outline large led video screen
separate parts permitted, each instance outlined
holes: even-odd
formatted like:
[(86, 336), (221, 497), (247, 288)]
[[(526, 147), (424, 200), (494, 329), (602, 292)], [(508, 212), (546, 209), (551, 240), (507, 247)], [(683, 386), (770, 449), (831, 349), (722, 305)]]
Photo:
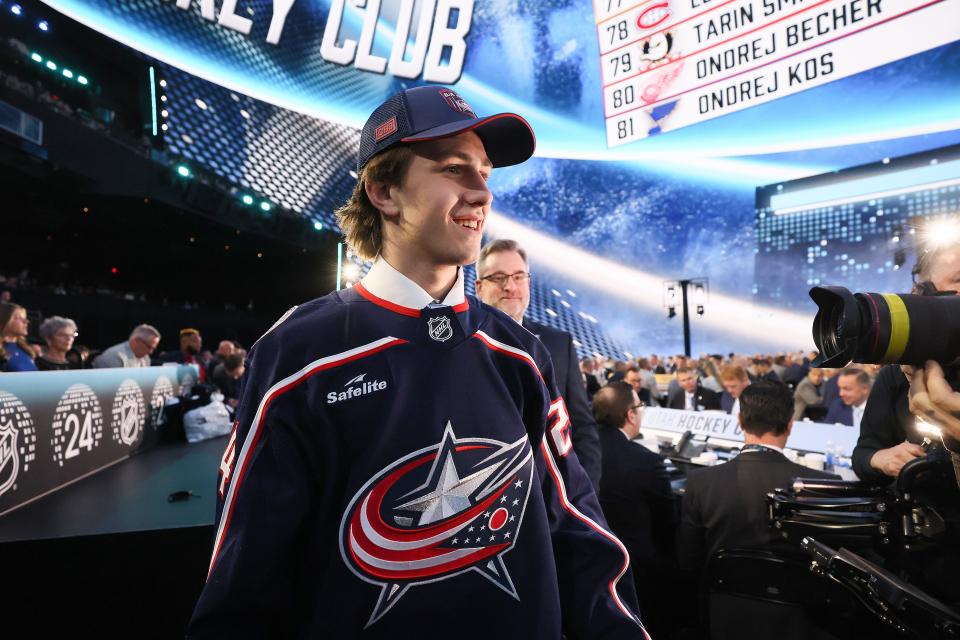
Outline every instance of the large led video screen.
[[(507, 110), (526, 116), (537, 134), (538, 153), (525, 165), (497, 170), (491, 179), (495, 212), (487, 226), (487, 236), (516, 237), (529, 248), (532, 270), (561, 298), (631, 354), (682, 351), (681, 318), (668, 318), (664, 282), (707, 277), (710, 295), (691, 321), (693, 352), (776, 351), (810, 347), (813, 307), (805, 293), (812, 284), (840, 284), (859, 289), (908, 290), (913, 254), (908, 242), (893, 248), (893, 232), (908, 238), (911, 221), (929, 209), (897, 212), (899, 228), (879, 217), (870, 200), (836, 207), (873, 207), (859, 231), (830, 227), (828, 242), (850, 247), (820, 256), (820, 221), (835, 221), (812, 201), (787, 214), (770, 211), (769, 197), (801, 180), (865, 165), (902, 167), (898, 160), (960, 144), (960, 0), (712, 0), (620, 0), (525, 2), (513, 0), (271, 0), (176, 0), (50, 0), (47, 5), (155, 59), (159, 74), (170, 79), (166, 142), (168, 151), (203, 163), (239, 185), (269, 195), (291, 210), (330, 226), (332, 207), (350, 186), (356, 131), (372, 108), (397, 89), (432, 82), (455, 87), (480, 115)], [(933, 191), (949, 201), (950, 184)], [(793, 237), (789, 246), (777, 244), (782, 233)]]

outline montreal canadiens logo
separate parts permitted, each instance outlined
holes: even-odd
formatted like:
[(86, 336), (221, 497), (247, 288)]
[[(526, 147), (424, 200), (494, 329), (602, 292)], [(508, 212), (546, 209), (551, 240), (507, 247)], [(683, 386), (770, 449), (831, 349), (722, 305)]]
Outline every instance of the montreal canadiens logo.
[(502, 557), (513, 548), (521, 525), (533, 475), (532, 453), (526, 435), (511, 444), (480, 438), (457, 439), (449, 422), (439, 444), (408, 454), (381, 471), (353, 497), (341, 521), (340, 547), (344, 562), (360, 579), (383, 587), (366, 626), (374, 624), (390, 610), (412, 586), (446, 580), (474, 570), (515, 599), (519, 599)]

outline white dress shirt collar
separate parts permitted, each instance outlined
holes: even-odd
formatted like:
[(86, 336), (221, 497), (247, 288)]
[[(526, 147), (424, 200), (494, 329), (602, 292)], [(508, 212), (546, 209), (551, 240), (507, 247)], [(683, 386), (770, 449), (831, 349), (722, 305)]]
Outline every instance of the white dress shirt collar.
[(457, 306), (465, 303), (464, 286), (464, 271), (462, 267), (457, 267), (457, 278), (453, 286), (442, 301), (435, 301), (430, 294), (406, 276), (397, 270), (381, 257), (378, 257), (366, 276), (361, 281), (362, 287), (375, 297), (392, 304), (410, 310), (419, 310), (432, 304), (438, 303), (444, 306)]

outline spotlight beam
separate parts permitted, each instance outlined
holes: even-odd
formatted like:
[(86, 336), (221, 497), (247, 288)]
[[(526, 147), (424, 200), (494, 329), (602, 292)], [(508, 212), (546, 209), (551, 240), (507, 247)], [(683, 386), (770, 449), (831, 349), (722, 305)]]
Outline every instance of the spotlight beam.
[[(642, 310), (662, 313), (662, 293), (663, 281), (672, 279), (667, 275), (642, 271), (596, 255), (520, 224), (498, 212), (492, 212), (484, 228), (491, 238), (510, 238), (518, 241), (525, 247), (532, 261), (581, 284), (627, 302)], [(759, 347), (778, 349), (812, 349), (812, 317), (784, 311), (774, 307), (758, 305), (730, 296), (711, 292), (709, 307), (704, 319), (709, 325), (738, 336), (750, 338)]]

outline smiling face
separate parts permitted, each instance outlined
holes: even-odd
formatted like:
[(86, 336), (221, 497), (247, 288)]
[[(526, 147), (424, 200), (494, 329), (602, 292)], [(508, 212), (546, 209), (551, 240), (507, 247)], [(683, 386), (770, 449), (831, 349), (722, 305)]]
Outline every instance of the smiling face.
[[(530, 299), (530, 280), (524, 277), (527, 272), (527, 265), (522, 256), (516, 251), (498, 251), (489, 254), (483, 262), (482, 270), (476, 283), (477, 294), (483, 302), (499, 309), (518, 322), (522, 321)], [(494, 280), (504, 279), (502, 286)]]
[(453, 137), (412, 144), (413, 155), (401, 184), (384, 188), (371, 186), (377, 193), (370, 197), (383, 214), (384, 244), (382, 252), (387, 260), (402, 272), (460, 266), (476, 260), (479, 253), (484, 224), (493, 198), (486, 184), (493, 168), (480, 139), (474, 132), (467, 132)]

